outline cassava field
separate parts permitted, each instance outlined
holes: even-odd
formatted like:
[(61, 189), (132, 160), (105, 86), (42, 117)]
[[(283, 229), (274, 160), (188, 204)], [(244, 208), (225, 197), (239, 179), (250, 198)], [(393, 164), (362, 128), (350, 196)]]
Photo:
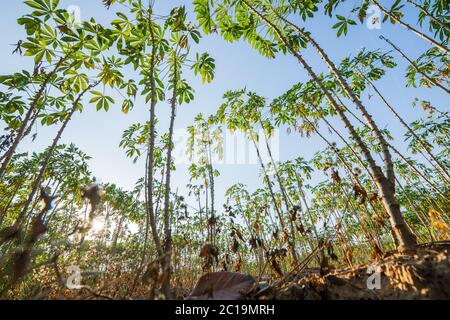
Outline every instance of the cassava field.
[(30, 0), (5, 2), (0, 16), (2, 20), (0, 90), (0, 298), (6, 300), (164, 300), (399, 299), (450, 299), (450, 2), (446, 0), (190, 0), (180, 1), (140, 0)]

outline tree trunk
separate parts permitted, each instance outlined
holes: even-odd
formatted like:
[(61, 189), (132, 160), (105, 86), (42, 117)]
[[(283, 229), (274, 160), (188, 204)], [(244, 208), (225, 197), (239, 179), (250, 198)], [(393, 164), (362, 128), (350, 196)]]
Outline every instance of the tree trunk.
[(285, 188), (281, 180), (281, 178), (279, 174), (278, 167), (273, 157), (268, 140), (268, 135), (261, 121), (260, 120), (260, 124), (262, 128), (264, 133), (266, 149), (267, 149), (272, 165), (274, 169), (275, 176), (281, 191), (284, 203), (285, 203), (286, 210), (289, 211), (292, 205), (292, 202), (290, 198), (289, 198)]
[(146, 204), (147, 214), (149, 218), (152, 232), (153, 241), (160, 259), (163, 255), (163, 251), (157, 228), (155, 214), (153, 199), (154, 197), (153, 178), (154, 168), (154, 159), (155, 137), (155, 117), (156, 119), (155, 110), (157, 101), (156, 90), (156, 85), (154, 75), (156, 63), (157, 46), (153, 26), (150, 17), (149, 20), (149, 29), (151, 34), (152, 44), (153, 48), (152, 48), (150, 72), (151, 101), (150, 110), (149, 139), (147, 155), (146, 178)]
[(393, 166), (392, 157), (389, 151), (388, 145), (383, 135), (364, 105), (359, 98), (350, 87), (346, 80), (335, 65), (317, 42), (306, 32), (286, 19), (280, 17), (283, 21), (291, 26), (295, 29), (311, 43), (316, 49), (322, 59), (327, 65), (329, 69), (336, 78), (339, 84), (352, 101), (358, 108), (362, 114), (369, 127), (375, 135), (381, 146), (384, 157), (384, 161), (386, 168), (387, 179), (395, 186), (395, 175)]
[[(264, 176), (264, 180), (266, 183), (276, 212), (279, 218), (282, 229), (288, 235), (286, 226), (284, 222), (283, 216), (277, 202), (272, 186), (270, 179), (268, 175), (266, 167), (261, 156), (259, 148), (254, 137), (254, 133), (253, 132), (249, 134), (256, 150), (257, 156), (259, 160)], [(291, 240), (293, 248), (292, 253), (292, 257), (295, 263), (299, 260), (295, 249), (295, 243), (294, 241), (295, 237), (293, 233), (294, 231), (292, 227), (291, 232)]]
[(170, 204), (171, 182), (171, 172), (173, 144), (174, 124), (176, 116), (176, 111), (178, 90), (178, 70), (177, 59), (175, 56), (174, 63), (174, 68), (173, 91), (171, 102), (171, 112), (168, 147), (167, 153), (166, 166), (165, 196), (164, 201), (164, 231), (165, 235), (164, 254), (163, 276), (162, 281), (162, 291), (167, 300), (171, 298), (170, 287), (171, 271), (172, 246), (171, 223), (171, 211)]
[(424, 150), (435, 162), (444, 175), (450, 180), (450, 175), (444, 167), (436, 157), (430, 152), (428, 148), (420, 137), (418, 137), (416, 133), (412, 129), (403, 119), (396, 111), (387, 101), (375, 85), (359, 70), (358, 70), (361, 76), (371, 85), (375, 92), (380, 98), (386, 106), (394, 115), (405, 128), (420, 144)]
[(210, 184), (211, 204), (211, 214), (213, 218), (215, 215), (215, 186), (214, 175), (214, 171), (212, 163), (212, 156), (211, 145), (212, 144), (208, 143), (208, 149), (207, 147), (208, 153), (208, 158), (209, 162), (208, 167), (208, 171), (210, 180)]
[[(260, 124), (263, 130), (265, 139), (265, 144), (272, 164), (274, 169), (275, 176), (279, 186), (286, 209), (286, 212), (289, 214), (290, 209), (294, 207), (291, 199), (288, 194), (282, 182), (279, 172), (278, 167), (274, 159), (268, 140), (268, 135), (261, 121), (260, 120)], [(295, 252), (296, 250), (296, 231), (294, 227), (294, 223), (290, 217), (288, 219), (290, 228), (292, 236), (292, 245)], [(311, 250), (315, 249), (314, 246), (309, 240), (311, 239), (305, 239), (309, 245)]]
[(422, 72), (415, 62), (410, 59), (406, 54), (404, 54), (402, 50), (395, 45), (388, 39), (381, 35), (380, 38), (381, 39), (385, 41), (393, 47), (396, 51), (400, 53), (404, 59), (408, 61), (412, 67), (426, 79), (431, 83), (442, 90), (448, 94), (450, 94), (450, 90), (444, 87), (444, 86), (437, 82), (433, 79), (429, 77), (426, 73)]
[(389, 16), (393, 20), (398, 23), (403, 27), (411, 31), (437, 48), (442, 52), (447, 55), (450, 55), (450, 50), (446, 48), (442, 45), (437, 42), (426, 35), (420, 32), (416, 29), (405, 23), (394, 15), (393, 15), (389, 12), (382, 6), (380, 4), (377, 0), (372, 0), (373, 3), (385, 14)]
[(390, 147), (403, 161), (405, 163), (419, 176), (423, 179), (439, 194), (446, 200), (449, 201), (448, 198), (439, 188), (418, 169), (413, 165), (400, 153), (398, 149), (391, 145)]
[(411, 0), (404, 0), (413, 6), (417, 8), (421, 11), (428, 17), (429, 17), (431, 21), (435, 22), (437, 24), (442, 28), (448, 30), (446, 31), (450, 31), (450, 28), (444, 23), (432, 15), (426, 8), (415, 2)]
[[(299, 62), (307, 71), (313, 80), (323, 92), (332, 106), (339, 116), (362, 152), (372, 171), (386, 210), (390, 216), (392, 226), (398, 237), (400, 245), (398, 250), (410, 249), (416, 246), (416, 239), (414, 235), (406, 224), (401, 213), (399, 205), (395, 200), (395, 186), (392, 180), (394, 177), (391, 163), (387, 167), (388, 179), (384, 176), (381, 168), (377, 165), (368, 148), (356, 131), (342, 109), (311, 67), (298, 52), (294, 50), (278, 27), (267, 18), (260, 13), (245, 0), (241, 0), (257, 18), (268, 24), (276, 33), (288, 50), (296, 57)], [(373, 119), (372, 121), (369, 115), (368, 122), (373, 124)], [(367, 112), (363, 106), (362, 111), (364, 115)], [(387, 162), (389, 159), (385, 159)]]
[(32, 189), (26, 201), (22, 210), (17, 219), (15, 224), (19, 225), (21, 221), (26, 215), (28, 211), (29, 207), (33, 200), (41, 183), (47, 168), (50, 160), (64, 132), (74, 113), (78, 110), (78, 106), (83, 96), (90, 90), (98, 85), (102, 80), (100, 80), (95, 83), (89, 86), (82, 92), (80, 94), (74, 102), (71, 110), (64, 121), (54, 140), (52, 144), (49, 148), (38, 175), (36, 179), (32, 185)]
[(29, 108), (27, 113), (17, 134), (13, 143), (3, 157), (5, 157), (1, 165), (0, 170), (0, 178), (3, 176), (19, 144), (23, 138), (29, 122), (41, 98), (44, 93), (47, 86), (53, 77), (69, 55), (67, 55), (60, 59), (51, 73), (46, 77)]

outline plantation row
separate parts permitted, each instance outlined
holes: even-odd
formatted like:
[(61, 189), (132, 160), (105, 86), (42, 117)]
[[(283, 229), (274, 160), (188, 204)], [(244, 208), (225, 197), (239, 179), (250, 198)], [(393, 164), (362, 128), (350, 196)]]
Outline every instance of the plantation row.
[[(400, 108), (393, 103), (380, 83), (387, 73), (405, 73), (396, 64), (408, 63), (403, 85), (435, 92), (448, 102), (450, 65), (448, 44), (450, 4), (446, 1), (391, 1), (357, 0), (351, 10), (340, 0), (194, 0), (192, 5), (176, 7), (166, 14), (155, 13), (153, 4), (137, 0), (103, 0), (104, 7), (116, 13), (110, 25), (98, 24), (94, 18), (79, 22), (55, 0), (25, 0), (30, 12), (17, 20), (26, 32), (26, 39), (18, 41), (13, 53), (34, 59), (34, 69), (0, 76), (0, 121), (6, 132), (0, 138), (0, 297), (9, 298), (184, 298), (202, 274), (221, 270), (245, 273), (272, 282), (303, 264), (325, 275), (334, 268), (350, 267), (380, 259), (389, 251), (409, 252), (420, 243), (450, 240), (450, 176), (449, 172), (450, 124), (447, 105), (436, 106), (419, 96), (414, 103), (423, 110)], [(274, 100), (246, 89), (225, 92), (216, 109), (197, 116), (189, 128), (188, 155), (197, 159), (189, 168), (190, 182), (183, 190), (173, 190), (172, 173), (176, 170), (173, 152), (177, 108), (194, 100), (194, 89), (185, 78), (199, 76), (205, 85), (214, 81), (216, 62), (209, 53), (195, 51), (204, 36), (218, 34), (227, 42), (244, 41), (269, 60), (286, 54), (298, 62), (291, 76), (307, 75), (307, 80), (298, 83)], [(132, 191), (113, 184), (98, 185), (88, 165), (90, 159), (81, 146), (61, 144), (61, 139), (72, 120), (89, 107), (105, 112), (118, 104), (125, 115), (137, 108), (148, 110), (148, 118), (124, 131), (120, 148), (133, 162), (144, 159), (146, 169)], [(337, 20), (332, 29), (345, 45), (346, 35), (360, 22), (365, 24), (369, 8), (381, 11), (382, 21), (410, 31), (412, 36), (430, 47), (416, 58), (385, 36), (380, 40), (390, 51), (362, 49), (338, 62), (318, 42), (307, 24), (321, 14)], [(257, 153), (261, 176), (257, 191), (240, 183), (228, 187), (225, 204), (217, 202), (216, 181), (220, 174), (212, 159), (223, 156), (220, 136), (225, 129), (244, 134)], [(269, 141), (277, 128), (298, 136), (299, 145), (313, 135), (323, 141), (325, 149), (311, 151), (310, 157), (276, 162)], [(27, 139), (39, 139), (32, 128), (45, 125), (54, 129), (54, 138), (41, 153), (19, 152)], [(401, 128), (404, 134), (394, 136), (373, 117), (374, 106), (388, 115), (388, 122)], [(167, 101), (170, 108), (169, 131), (158, 130), (159, 105)], [(123, 76), (132, 69), (133, 79)], [(314, 52), (315, 61), (311, 61), (308, 51)], [(263, 161), (262, 153), (270, 155), (268, 161)], [(317, 62), (328, 71), (318, 71)], [(190, 15), (196, 16), (196, 22), (187, 20)], [(120, 102), (111, 95), (123, 97)], [(408, 122), (412, 113), (416, 120)]]

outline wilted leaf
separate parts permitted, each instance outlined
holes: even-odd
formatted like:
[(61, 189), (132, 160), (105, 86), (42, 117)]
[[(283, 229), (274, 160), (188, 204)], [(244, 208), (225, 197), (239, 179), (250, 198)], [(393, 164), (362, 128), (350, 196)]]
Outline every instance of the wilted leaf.
[(201, 277), (194, 289), (187, 299), (188, 300), (238, 300), (242, 298), (242, 294), (251, 289), (255, 282), (255, 279), (251, 276), (238, 273), (228, 272), (218, 272), (207, 274)]

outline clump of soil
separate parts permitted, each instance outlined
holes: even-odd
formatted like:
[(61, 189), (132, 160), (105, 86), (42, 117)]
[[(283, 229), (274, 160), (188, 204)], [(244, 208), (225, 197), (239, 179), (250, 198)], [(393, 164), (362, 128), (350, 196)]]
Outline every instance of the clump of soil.
[[(296, 275), (280, 288), (270, 290), (262, 299), (290, 300), (297, 299), (303, 300), (344, 299), (405, 299), (409, 300), (418, 299), (450, 299), (450, 242), (423, 246), (408, 254), (392, 253), (375, 263), (351, 269), (336, 270), (324, 276), (317, 271), (311, 270)], [(374, 276), (374, 272), (380, 272), (380, 281), (378, 286)]]

